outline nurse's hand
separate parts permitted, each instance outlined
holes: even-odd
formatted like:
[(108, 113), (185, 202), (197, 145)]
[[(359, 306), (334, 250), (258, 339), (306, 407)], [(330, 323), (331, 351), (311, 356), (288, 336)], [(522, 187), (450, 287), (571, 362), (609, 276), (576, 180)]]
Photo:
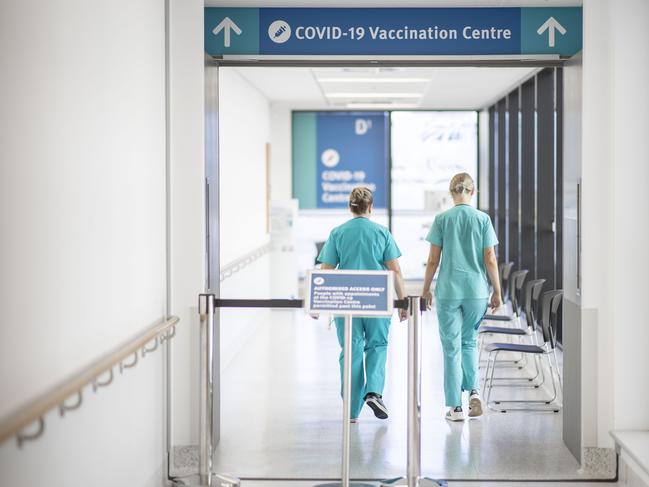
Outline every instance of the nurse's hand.
[(406, 309), (399, 309), (399, 316), (400, 322), (402, 322), (406, 320), (408, 315), (408, 310)]
[(493, 292), (491, 298), (490, 302), (490, 306), (492, 313), (496, 311), (501, 307), (503, 303), (502, 304), (501, 296), (499, 292)]
[(431, 291), (427, 291), (429, 292), (424, 293), (422, 297), (425, 301), (426, 305), (426, 310), (430, 310), (432, 307), (433, 299), (433, 295)]

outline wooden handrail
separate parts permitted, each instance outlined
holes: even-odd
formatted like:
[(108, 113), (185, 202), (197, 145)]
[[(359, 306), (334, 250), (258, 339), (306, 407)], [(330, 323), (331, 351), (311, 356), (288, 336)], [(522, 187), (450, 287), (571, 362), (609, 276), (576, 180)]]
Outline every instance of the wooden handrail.
[[(88, 365), (77, 373), (57, 384), (44, 393), (36, 397), (15, 409), (15, 411), (0, 419), (0, 444), (12, 437), (20, 435), (21, 431), (31, 424), (40, 421), (42, 431), (44, 415), (56, 407), (63, 405), (66, 400), (76, 394), (80, 394), (85, 387), (91, 384), (95, 387), (103, 385), (97, 382), (98, 378), (107, 372), (113, 373), (113, 368), (138, 351), (148, 343), (155, 339), (157, 344), (158, 337), (162, 334), (166, 333), (179, 322), (179, 318), (172, 316), (150, 327), (146, 330)], [(109, 379), (105, 384), (111, 383)]]

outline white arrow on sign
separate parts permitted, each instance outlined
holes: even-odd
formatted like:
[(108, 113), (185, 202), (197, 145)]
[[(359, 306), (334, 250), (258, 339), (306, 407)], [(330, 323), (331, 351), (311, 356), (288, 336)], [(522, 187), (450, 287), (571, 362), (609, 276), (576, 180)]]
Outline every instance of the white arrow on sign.
[(224, 33), (224, 47), (230, 47), (231, 43), (231, 30), (237, 35), (241, 35), (242, 31), (229, 17), (225, 17), (212, 31), (214, 35), (218, 35), (222, 30)]
[(550, 17), (537, 31), (538, 34), (541, 35), (547, 30), (549, 31), (549, 47), (555, 47), (555, 30), (558, 30), (561, 35), (565, 35), (567, 31), (554, 17)]

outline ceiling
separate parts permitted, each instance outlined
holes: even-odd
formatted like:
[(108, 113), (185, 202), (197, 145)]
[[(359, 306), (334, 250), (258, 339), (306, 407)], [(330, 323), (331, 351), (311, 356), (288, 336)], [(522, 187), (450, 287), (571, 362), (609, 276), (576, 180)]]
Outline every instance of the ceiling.
[(408, 67), (404, 68), (372, 67), (311, 68), (307, 67), (221, 67), (235, 70), (262, 93), (270, 102), (287, 103), (313, 108), (350, 109), (480, 109), (493, 102), (535, 72), (537, 68), (457, 67)]

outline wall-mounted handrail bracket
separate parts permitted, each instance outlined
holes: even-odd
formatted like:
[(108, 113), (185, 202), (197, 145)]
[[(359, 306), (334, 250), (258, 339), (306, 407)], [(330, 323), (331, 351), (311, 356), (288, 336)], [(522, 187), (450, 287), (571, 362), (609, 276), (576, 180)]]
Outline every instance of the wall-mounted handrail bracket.
[(174, 338), (176, 334), (176, 328), (177, 327), (173, 326), (167, 332), (162, 334), (160, 337), (160, 341), (161, 343), (167, 341), (168, 341)]
[(45, 422), (43, 417), (38, 417), (38, 428), (35, 432), (31, 433), (25, 433), (21, 431), (16, 434), (17, 444), (18, 448), (22, 448), (25, 442), (35, 440), (42, 436), (45, 430)]
[(63, 417), (66, 411), (72, 411), (78, 409), (82, 405), (83, 399), (83, 391), (79, 390), (76, 395), (77, 399), (74, 404), (67, 404), (64, 400), (59, 406), (59, 412), (61, 417)]
[(150, 353), (155, 351), (158, 347), (159, 343), (159, 337), (155, 336), (153, 340), (154, 344), (151, 348), (147, 348), (146, 343), (142, 348), (142, 357), (144, 358), (146, 355), (146, 353)]
[(270, 242), (261, 247), (224, 266), (220, 270), (220, 281), (222, 282), (248, 266), (272, 250)]
[(139, 358), (137, 351), (133, 353), (132, 357), (132, 361), (130, 362), (121, 361), (119, 365), (120, 373), (120, 374), (123, 373), (123, 370), (128, 368), (132, 368), (136, 366), (138, 362), (138, 358)]
[(103, 381), (101, 381), (97, 378), (94, 379), (92, 383), (93, 391), (94, 392), (95, 392), (101, 387), (105, 387), (111, 384), (114, 378), (113, 369), (111, 368), (106, 371), (110, 374), (109, 375), (107, 379)]

